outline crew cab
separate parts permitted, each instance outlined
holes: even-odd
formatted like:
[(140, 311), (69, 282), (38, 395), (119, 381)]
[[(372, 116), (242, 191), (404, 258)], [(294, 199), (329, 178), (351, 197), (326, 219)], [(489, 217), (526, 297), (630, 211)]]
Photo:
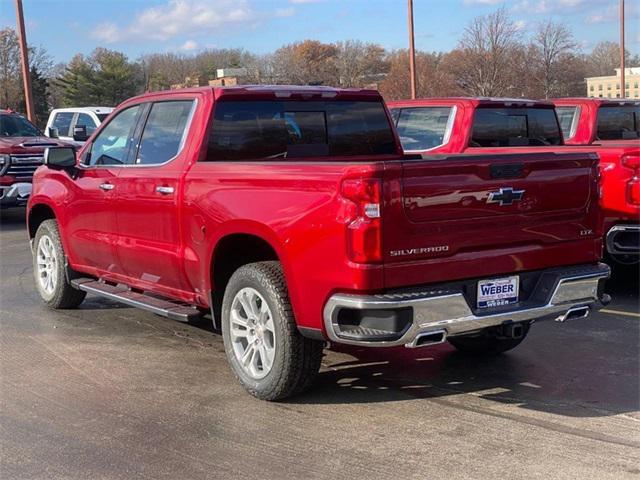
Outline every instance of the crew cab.
[[(585, 146), (564, 141), (561, 125), (568, 125), (567, 118), (572, 115), (563, 110), (554, 111), (554, 104), (549, 102), (517, 99), (479, 98), (432, 98), (391, 102), (389, 106), (396, 122), (399, 135), (406, 153), (432, 154), (437, 153), (481, 153), (553, 151), (560, 152), (596, 152), (600, 159), (602, 182), (601, 204), (607, 248), (610, 258), (621, 263), (634, 263), (640, 259), (638, 220), (640, 206), (638, 140), (631, 140), (632, 132), (625, 134), (626, 142), (601, 140)], [(569, 126), (569, 138), (584, 138), (577, 134), (576, 126)], [(637, 128), (636, 117), (631, 109), (631, 128)], [(600, 116), (608, 119), (616, 117), (612, 109), (607, 117)], [(613, 130), (607, 130), (607, 138), (613, 136)], [(619, 127), (616, 134), (621, 135)]]
[(188, 89), (146, 94), (123, 102), (77, 153), (73, 148), (50, 148), (37, 174), (28, 207), (28, 230), (32, 245), (36, 289), (50, 308), (74, 308), (89, 292), (185, 322), (209, 312), (216, 329), (221, 327), (227, 358), (234, 374), (251, 394), (271, 401), (299, 393), (309, 387), (318, 372), (326, 341), (370, 347), (406, 346), (412, 348), (448, 342), (463, 352), (494, 354), (514, 348), (524, 339), (533, 320), (579, 318), (608, 300), (602, 289), (610, 269), (599, 261), (602, 245), (599, 216), (597, 159), (592, 153), (483, 155), (404, 156), (383, 100), (376, 91), (322, 87), (246, 86)]
[(556, 108), (565, 139), (566, 145), (587, 145), (599, 153), (603, 176), (601, 205), (604, 211), (607, 250), (611, 257), (621, 263), (638, 263), (640, 259), (640, 101), (621, 99), (616, 100), (596, 98), (565, 98), (553, 100)]
[(0, 208), (5, 208), (25, 206), (31, 191), (31, 182), (33, 174), (38, 166), (42, 165), (45, 148), (49, 146), (60, 146), (65, 144), (57, 141), (53, 141), (43, 136), (39, 129), (25, 118), (14, 112), (7, 110), (0, 110)]
[(46, 125), (45, 132), (48, 137), (61, 139), (69, 143), (74, 143), (81, 146), (95, 130), (108, 116), (113, 111), (112, 107), (103, 107), (84, 107), (62, 108), (52, 110), (50, 114)]

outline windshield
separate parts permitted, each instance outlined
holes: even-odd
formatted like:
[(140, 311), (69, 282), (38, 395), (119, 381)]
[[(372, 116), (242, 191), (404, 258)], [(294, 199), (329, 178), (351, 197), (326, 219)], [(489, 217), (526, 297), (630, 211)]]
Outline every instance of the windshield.
[(596, 136), (598, 140), (618, 140), (635, 139), (640, 138), (640, 105), (626, 105), (622, 106), (614, 105), (615, 106), (602, 105), (598, 112)]
[(215, 109), (208, 150), (207, 161), (328, 156), (340, 156), (390, 154), (397, 153), (393, 132), (382, 103), (378, 101), (248, 101), (220, 101)]
[(505, 147), (562, 145), (562, 136), (559, 124), (553, 108), (510, 107), (480, 107), (475, 111), (472, 136), (469, 147)]
[(34, 125), (24, 118), (18, 115), (0, 115), (0, 137), (35, 137), (41, 135), (40, 131)]

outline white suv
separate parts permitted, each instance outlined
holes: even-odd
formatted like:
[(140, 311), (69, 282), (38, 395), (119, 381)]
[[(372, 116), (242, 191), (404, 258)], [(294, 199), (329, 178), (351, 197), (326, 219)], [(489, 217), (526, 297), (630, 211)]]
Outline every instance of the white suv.
[(45, 131), (47, 136), (54, 138), (79, 144), (84, 143), (94, 131), (114, 109), (110, 107), (80, 107), (76, 108), (68, 108), (54, 109), (50, 114)]

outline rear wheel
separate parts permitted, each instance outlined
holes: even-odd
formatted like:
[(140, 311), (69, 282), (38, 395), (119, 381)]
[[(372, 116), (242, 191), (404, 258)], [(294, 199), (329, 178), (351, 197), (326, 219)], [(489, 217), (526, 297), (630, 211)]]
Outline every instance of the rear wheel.
[(66, 275), (66, 259), (60, 238), (57, 222), (53, 218), (42, 222), (38, 228), (34, 239), (33, 252), (33, 268), (37, 290), (45, 304), (51, 308), (58, 309), (75, 308), (85, 299), (86, 293), (72, 287)]
[(530, 323), (522, 323), (506, 327), (506, 326), (486, 328), (479, 333), (474, 335), (468, 335), (448, 338), (448, 342), (458, 350), (466, 354), (475, 355), (497, 355), (512, 349), (519, 345), (526, 337), (530, 327)]
[(289, 300), (282, 268), (279, 262), (271, 261), (248, 264), (238, 269), (232, 276), (225, 291), (222, 309), (222, 331), (226, 354), (232, 371), (247, 391), (258, 398), (266, 400), (279, 400), (301, 392), (312, 384), (318, 373), (322, 356), (323, 343), (303, 337), (298, 331)]

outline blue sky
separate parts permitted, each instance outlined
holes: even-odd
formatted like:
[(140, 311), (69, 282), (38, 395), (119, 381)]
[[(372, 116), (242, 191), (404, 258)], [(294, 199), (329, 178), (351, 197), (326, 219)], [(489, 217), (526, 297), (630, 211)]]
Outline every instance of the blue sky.
[[(261, 53), (272, 51), (282, 45), (307, 38), (329, 42), (351, 39), (375, 42), (387, 48), (405, 48), (407, 41), (405, 0), (78, 0), (23, 0), (29, 44), (44, 46), (56, 61), (68, 61), (76, 52), (87, 53), (100, 46), (125, 52), (132, 59), (149, 52), (172, 52), (193, 53), (206, 48), (242, 47), (250, 51)], [(504, 5), (524, 32), (538, 22), (548, 18), (568, 24), (584, 51), (588, 51), (598, 42), (604, 40), (618, 41), (618, 0), (414, 0), (416, 40), (417, 49), (431, 51), (449, 50), (455, 46), (465, 26), (473, 17), (486, 14)], [(640, 0), (627, 0), (627, 48), (634, 53), (640, 52)], [(14, 1), (0, 0), (0, 26), (15, 26)]]

